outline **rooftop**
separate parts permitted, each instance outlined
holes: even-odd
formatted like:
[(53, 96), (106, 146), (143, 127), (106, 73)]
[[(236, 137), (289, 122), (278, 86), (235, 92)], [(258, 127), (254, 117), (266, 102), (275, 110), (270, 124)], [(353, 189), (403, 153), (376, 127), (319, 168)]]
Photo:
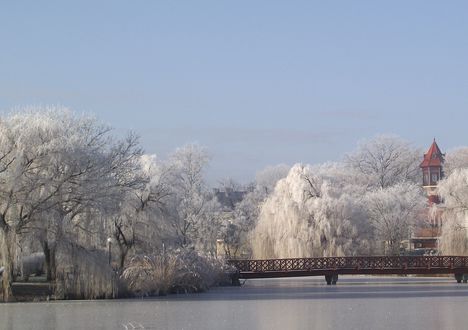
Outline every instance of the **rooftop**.
[(444, 161), (444, 155), (441, 151), (437, 144), (435, 138), (434, 140), (428, 151), (424, 155), (424, 159), (420, 166), (421, 167), (437, 166), (441, 166)]

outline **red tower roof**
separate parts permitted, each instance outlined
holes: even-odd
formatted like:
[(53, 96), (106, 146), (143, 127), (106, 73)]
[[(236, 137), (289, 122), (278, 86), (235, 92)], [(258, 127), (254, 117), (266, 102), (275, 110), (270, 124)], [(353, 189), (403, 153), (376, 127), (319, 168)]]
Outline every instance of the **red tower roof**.
[(440, 150), (435, 140), (434, 138), (434, 140), (428, 151), (424, 155), (424, 159), (422, 163), (421, 162), (420, 167), (441, 166), (444, 161), (444, 155)]

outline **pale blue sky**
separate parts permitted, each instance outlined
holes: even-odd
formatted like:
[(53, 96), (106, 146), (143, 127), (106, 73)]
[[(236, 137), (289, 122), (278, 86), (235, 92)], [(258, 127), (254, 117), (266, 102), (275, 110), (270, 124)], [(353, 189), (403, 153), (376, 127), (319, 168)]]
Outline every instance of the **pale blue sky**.
[(468, 144), (468, 2), (463, 1), (166, 1), (4, 1), (0, 5), (0, 108), (4, 111), (16, 106), (35, 104), (61, 104), (80, 112), (91, 112), (120, 130), (132, 129), (140, 134), (146, 151), (163, 157), (176, 147), (194, 141), (207, 146), (212, 156), (210, 181), (229, 176), (242, 181), (252, 179), (257, 171), (268, 165), (301, 162), (313, 163), (340, 159), (344, 153), (353, 149), (358, 141), (382, 133), (398, 134), (418, 147), (427, 148), (435, 136), (443, 150)]

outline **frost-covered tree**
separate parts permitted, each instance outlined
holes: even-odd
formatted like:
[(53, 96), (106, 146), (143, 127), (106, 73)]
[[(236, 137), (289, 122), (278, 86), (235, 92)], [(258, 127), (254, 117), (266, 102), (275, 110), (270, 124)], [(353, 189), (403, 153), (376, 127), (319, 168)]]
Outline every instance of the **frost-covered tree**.
[(438, 194), (441, 196), (444, 201), (444, 205), (447, 210), (452, 210), (457, 212), (462, 211), (468, 210), (468, 169), (464, 168), (453, 170), (453, 172), (446, 179), (439, 182), (437, 189)]
[(391, 255), (395, 255), (399, 254), (401, 241), (405, 239), (409, 239), (411, 229), (414, 224), (416, 219), (425, 205), (425, 200), (419, 186), (415, 184), (407, 183), (400, 183), (385, 189), (378, 189), (367, 194), (365, 200), (365, 206), (367, 211), (367, 215), (374, 230), (376, 238), (385, 244), (384, 250), (385, 254)]
[(361, 180), (365, 180), (371, 188), (375, 187), (386, 188), (395, 184), (408, 181), (414, 182), (418, 182), (420, 173), (419, 166), (421, 155), (421, 151), (410, 147), (409, 143), (396, 136), (390, 136), (382, 135), (370, 140), (360, 143), (357, 150), (347, 155), (345, 158), (346, 163), (352, 168), (361, 176)]
[(446, 179), (439, 182), (438, 187), (438, 194), (444, 200), (444, 205), (442, 235), (440, 241), (440, 249), (443, 254), (459, 254), (463, 255), (468, 253), (468, 168), (454, 169), (451, 174)]
[(169, 212), (168, 219), (172, 226), (178, 244), (184, 247), (192, 244), (198, 246), (207, 251), (215, 252), (216, 248), (216, 240), (220, 225), (218, 212), (220, 207), (213, 195), (209, 191), (204, 180), (204, 171), (209, 159), (206, 149), (196, 144), (190, 144), (176, 150), (171, 156), (169, 160), (169, 164), (171, 171), (170, 183), (171, 193), (168, 203)]
[[(66, 233), (67, 239), (79, 243), (81, 237), (86, 237), (85, 245), (94, 244), (99, 248), (109, 234), (104, 232), (105, 227), (103, 218), (114, 211), (118, 207), (126, 192), (142, 185), (144, 180), (138, 176), (140, 150), (137, 137), (132, 135), (120, 141), (114, 141), (109, 135), (110, 130), (106, 127), (100, 125), (93, 119), (88, 120), (84, 130), (76, 119), (72, 119), (68, 131), (74, 130), (78, 133), (68, 139), (80, 138), (74, 147), (69, 146), (67, 156), (56, 160), (56, 168), (61, 170), (55, 171), (54, 177), (70, 176), (72, 179), (65, 182), (57, 195), (53, 199), (56, 205), (48, 215), (44, 214), (43, 218), (54, 224), (43, 243), (46, 260), (50, 259), (50, 279), (54, 280), (55, 253), (56, 246)], [(92, 236), (101, 236), (97, 243), (89, 241)], [(97, 232), (102, 235), (89, 235), (93, 232)], [(71, 234), (72, 230), (75, 234)]]
[(457, 169), (468, 168), (468, 147), (462, 147), (454, 149), (448, 152), (445, 158), (444, 167), (444, 171), (447, 176), (448, 176)]
[(160, 244), (164, 239), (168, 229), (164, 222), (162, 214), (165, 209), (165, 203), (170, 194), (170, 190), (168, 180), (168, 170), (164, 163), (157, 160), (155, 155), (142, 155), (140, 159), (139, 173), (138, 176), (142, 184), (125, 190), (118, 208), (111, 217), (112, 221), (112, 234), (118, 249), (118, 265), (121, 272), (124, 268), (128, 252), (138, 244), (142, 250), (151, 250), (155, 244)]
[(133, 157), (140, 152), (133, 137), (120, 141), (113, 141), (109, 134), (109, 129), (99, 124), (92, 118), (77, 116), (65, 109), (51, 108), (49, 109), (31, 109), (6, 117), (1, 121), (0, 138), (3, 142), (0, 148), (0, 197), (0, 220), (1, 252), (6, 271), (3, 277), (3, 291), (5, 300), (11, 298), (11, 282), (13, 275), (13, 259), (15, 255), (15, 236), (33, 230), (45, 231), (47, 235), (37, 235), (42, 239), (49, 271), (49, 277), (53, 277), (52, 273), (55, 243), (62, 238), (64, 221), (70, 228), (89, 230), (82, 220), (89, 219), (85, 214), (107, 210), (110, 204), (115, 203), (115, 187), (131, 186), (135, 182), (132, 169)]
[[(65, 184), (74, 178), (70, 174), (58, 177), (56, 173), (63, 169), (56, 160), (62, 157), (66, 141), (65, 132), (60, 124), (60, 120), (56, 121), (49, 120), (54, 112), (46, 114), (32, 111), (26, 113), (13, 115), (2, 120), (0, 132), (2, 142), (1, 161), (2, 172), (0, 178), (0, 193), (1, 197), (0, 206), (0, 232), (2, 239), (2, 258), (6, 270), (3, 279), (3, 291), (4, 299), (8, 300), (11, 296), (11, 282), (13, 275), (13, 260), (15, 253), (14, 249), (16, 245), (14, 241), (16, 235), (21, 233), (27, 225), (40, 219), (42, 214), (46, 213), (57, 207), (56, 198), (61, 192)], [(68, 121), (62, 116), (63, 122)]]
[(273, 192), (276, 184), (279, 180), (287, 176), (290, 169), (290, 166), (284, 164), (280, 164), (275, 166), (268, 166), (262, 170), (257, 173), (255, 179), (255, 189), (258, 193), (262, 193), (265, 196)]
[(362, 209), (353, 197), (347, 193), (353, 190), (344, 190), (347, 175), (335, 175), (339, 172), (346, 173), (346, 168), (336, 164), (326, 164), (320, 167), (305, 166), (299, 164), (292, 167), (287, 177), (277, 183), (274, 191), (266, 200), (261, 209), (259, 220), (253, 232), (252, 238), (253, 244), (253, 253), (256, 258), (273, 258), (354, 255), (369, 250), (369, 230), (363, 220)]
[(13, 275), (13, 260), (15, 253), (15, 235), (19, 234), (26, 226), (39, 219), (41, 214), (49, 211), (57, 206), (54, 199), (59, 196), (63, 186), (71, 179), (70, 175), (56, 177), (57, 168), (55, 160), (62, 156), (64, 139), (64, 131), (59, 123), (48, 120), (52, 116), (34, 112), (27, 113), (13, 115), (2, 120), (0, 132), (2, 142), (1, 159), (1, 166), (2, 170), (0, 178), (1, 185), (0, 190), (1, 199), (0, 204), (0, 232), (2, 240), (2, 255), (5, 271), (3, 278), (3, 291), (4, 299), (8, 300), (11, 296), (11, 282)]
[(244, 189), (243, 185), (233, 179), (234, 178), (227, 177), (226, 178), (219, 180), (217, 190), (223, 192), (236, 191), (240, 191), (244, 190)]
[[(89, 247), (100, 248), (110, 233), (106, 230), (105, 218), (119, 208), (121, 201), (125, 201), (125, 195), (144, 184), (144, 178), (138, 174), (140, 166), (138, 160), (141, 154), (137, 136), (130, 135), (121, 140), (114, 140), (110, 135), (110, 128), (100, 125), (95, 119), (88, 119), (83, 127), (76, 117), (72, 116), (67, 131), (77, 133), (66, 138), (72, 141), (77, 140), (76, 145), (67, 145), (68, 151), (61, 154), (66, 156), (56, 160), (56, 169), (62, 169), (54, 172), (54, 177), (71, 176), (71, 180), (66, 181), (59, 193), (53, 199), (56, 205), (48, 214), (42, 216), (49, 221), (49, 232), (43, 246), (48, 266), (48, 278), (55, 280), (55, 256), (57, 244), (64, 239), (79, 245), (85, 245)], [(55, 225), (50, 229), (51, 222)]]
[(254, 190), (245, 194), (242, 200), (236, 204), (234, 208), (225, 219), (220, 233), (220, 237), (223, 241), (224, 254), (225, 254), (227, 258), (234, 258), (241, 254), (250, 254), (250, 244), (249, 235), (257, 222), (258, 217), (260, 210), (261, 204), (264, 200), (263, 195)]

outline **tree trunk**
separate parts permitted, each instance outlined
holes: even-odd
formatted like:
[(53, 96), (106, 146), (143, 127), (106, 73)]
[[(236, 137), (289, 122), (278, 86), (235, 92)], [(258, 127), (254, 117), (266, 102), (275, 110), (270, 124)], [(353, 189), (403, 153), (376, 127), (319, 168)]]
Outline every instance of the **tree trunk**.
[(50, 246), (47, 241), (44, 241), (42, 245), (45, 258), (45, 262), (46, 276), (47, 281), (54, 281), (56, 277), (56, 245)]
[(2, 276), (2, 287), (3, 301), (6, 302), (15, 301), (12, 293), (12, 283), (14, 272), (14, 252), (13, 250), (15, 246), (14, 243), (14, 232), (8, 228), (0, 228), (0, 245), (4, 270)]
[(47, 281), (50, 281), (51, 279), (51, 269), (50, 250), (48, 244), (49, 243), (45, 240), (42, 244), (43, 251), (44, 255), (44, 265), (46, 273), (46, 277)]
[(57, 246), (55, 243), (52, 248), (51, 246), (50, 253), (50, 279), (51, 281), (55, 281), (56, 279), (56, 256)]
[(122, 273), (124, 269), (126, 257), (128, 253), (129, 249), (130, 248), (122, 244), (119, 244), (119, 274), (123, 274)]
[(399, 241), (394, 239), (392, 239), (388, 241), (387, 252), (386, 250), (386, 255), (392, 256), (396, 256), (399, 255)]

